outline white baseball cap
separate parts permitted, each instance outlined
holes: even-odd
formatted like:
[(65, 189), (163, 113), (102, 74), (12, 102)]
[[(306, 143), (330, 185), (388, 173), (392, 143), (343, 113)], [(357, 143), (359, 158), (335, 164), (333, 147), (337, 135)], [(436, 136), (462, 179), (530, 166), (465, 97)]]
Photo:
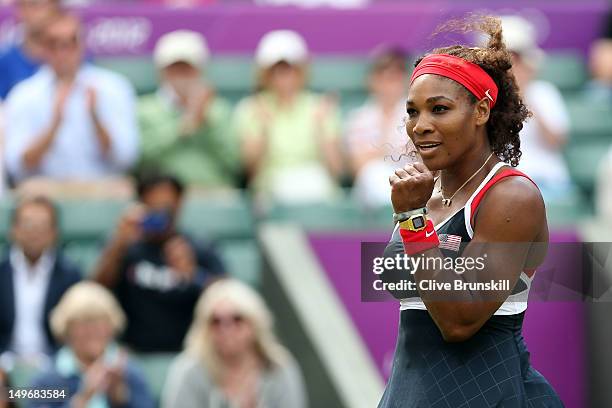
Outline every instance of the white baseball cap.
[(201, 69), (209, 59), (210, 53), (205, 38), (200, 34), (196, 32), (188, 30), (177, 30), (164, 35), (157, 41), (153, 56), (154, 61), (157, 67), (161, 69), (178, 62), (184, 62)]
[(533, 24), (524, 18), (516, 15), (501, 16), (502, 28), (502, 34), (504, 42), (508, 50), (516, 53), (524, 57), (525, 61), (537, 67), (543, 61), (545, 57), (544, 52), (540, 49), (537, 43), (537, 31)]
[(257, 47), (255, 55), (255, 61), (257, 65), (263, 68), (268, 68), (279, 62), (284, 61), (290, 64), (298, 64), (306, 62), (308, 58), (308, 49), (305, 41), (301, 35), (294, 31), (288, 30), (276, 30), (267, 33), (262, 37)]

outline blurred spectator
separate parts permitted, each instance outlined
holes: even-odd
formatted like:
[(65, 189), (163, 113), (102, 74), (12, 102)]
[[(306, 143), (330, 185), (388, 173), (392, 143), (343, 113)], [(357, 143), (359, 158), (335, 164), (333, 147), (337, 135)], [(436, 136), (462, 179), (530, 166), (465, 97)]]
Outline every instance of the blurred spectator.
[(531, 177), (538, 185), (545, 200), (551, 200), (564, 194), (571, 189), (571, 182), (568, 170), (562, 154), (563, 148), (567, 141), (570, 123), (566, 105), (559, 90), (551, 83), (535, 79), (538, 69), (544, 58), (543, 51), (536, 45), (536, 32), (531, 23), (519, 16), (503, 16), (502, 20), (503, 36), (507, 47), (513, 56), (513, 71), (523, 99), (533, 116), (525, 122), (520, 134), (522, 155), (519, 168)]
[(358, 201), (369, 207), (389, 206), (390, 189), (387, 178), (396, 169), (410, 162), (416, 153), (414, 146), (408, 137), (402, 120), (406, 116), (407, 66), (407, 56), (400, 49), (387, 49), (377, 52), (371, 67), (368, 83), (370, 98), (363, 105), (349, 114), (345, 134), (345, 140), (351, 163), (351, 169), (355, 179), (353, 191)]
[(235, 279), (213, 283), (197, 304), (195, 319), (187, 336), (185, 351), (177, 357), (170, 369), (162, 399), (162, 407), (169, 408), (232, 407), (303, 408), (307, 406), (303, 381), (299, 368), (289, 353), (276, 339), (272, 331), (273, 319), (263, 300), (253, 289)]
[(605, 220), (610, 224), (612, 224), (612, 184), (610, 181), (612, 178), (612, 146), (602, 160), (599, 166), (595, 192), (596, 195), (595, 200), (595, 206), (597, 214), (601, 219)]
[(8, 375), (0, 365), (0, 408), (14, 408), (16, 405), (11, 402), (9, 402), (4, 398), (5, 394), (4, 395), (5, 390), (11, 386)]
[(591, 80), (587, 83), (585, 91), (589, 99), (595, 102), (605, 103), (612, 106), (612, 38), (600, 38), (593, 43), (590, 50), (589, 60), (589, 64), (591, 75)]
[(208, 187), (224, 187), (232, 186), (238, 166), (237, 143), (229, 133), (230, 107), (227, 102), (216, 96), (210, 85), (202, 81), (202, 71), (209, 58), (209, 52), (204, 38), (196, 32), (182, 30), (167, 34), (158, 41), (154, 54), (154, 59), (161, 78), (161, 85), (156, 93), (142, 97), (139, 104), (139, 120), (141, 128), (142, 159), (140, 164), (144, 168), (157, 168), (169, 173), (174, 174), (187, 184)]
[[(65, 345), (58, 352), (50, 369), (34, 380), (34, 387), (42, 389), (67, 389), (68, 400), (65, 405), (73, 408), (96, 407), (110, 407), (143, 408), (154, 407), (154, 403), (143, 376), (128, 359), (126, 353), (118, 348), (114, 341), (115, 336), (122, 330), (125, 324), (125, 316), (116, 301), (106, 289), (93, 282), (83, 282), (71, 287), (51, 314), (51, 325), (54, 335)], [(48, 407), (49, 403), (42, 400), (30, 400), (30, 407)]]
[(133, 164), (138, 154), (138, 136), (134, 100), (134, 90), (127, 80), (114, 73), (82, 61), (84, 50), (81, 25), (76, 16), (60, 14), (48, 22), (43, 35), (48, 65), (40, 69), (38, 73), (18, 85), (9, 95), (6, 105), (6, 160), (10, 175), (17, 181), (36, 175), (63, 180), (94, 180), (119, 174)]
[(306, 44), (301, 36), (293, 31), (281, 30), (267, 33), (261, 40), (256, 51), (255, 61), (259, 71), (259, 91), (254, 95), (240, 102), (236, 110), (234, 120), (241, 143), (243, 160), (255, 191), (277, 202), (296, 203), (323, 201), (333, 197), (337, 187), (335, 179), (343, 168), (338, 148), (339, 120), (335, 104), (330, 99), (304, 90), (308, 55)]
[(174, 177), (153, 175), (140, 180), (138, 190), (140, 203), (128, 209), (122, 218), (114, 235), (100, 256), (94, 276), (97, 281), (112, 289), (127, 314), (128, 324), (123, 339), (127, 345), (140, 352), (169, 351), (179, 351), (192, 319), (194, 307), (200, 294), (211, 278), (223, 276), (223, 267), (218, 256), (211, 248), (199, 245), (177, 230), (176, 225), (183, 196), (183, 185)]
[(41, 33), (46, 21), (50, 16), (59, 12), (60, 0), (15, 0), (14, 6), (17, 19), (21, 22), (22, 40), (18, 43), (11, 46), (0, 54), (0, 99), (5, 99), (11, 89), (19, 82), (32, 76), (40, 67), (44, 52), (41, 37)]
[(18, 204), (13, 214), (11, 238), (12, 244), (8, 253), (0, 263), (0, 353), (9, 350), (13, 352), (19, 357), (34, 364), (46, 355), (54, 351), (56, 345), (48, 323), (48, 317), (51, 310), (59, 301), (68, 288), (80, 280), (82, 275), (79, 270), (68, 262), (56, 249), (58, 238), (58, 216), (52, 202), (45, 198), (37, 197), (24, 200)]

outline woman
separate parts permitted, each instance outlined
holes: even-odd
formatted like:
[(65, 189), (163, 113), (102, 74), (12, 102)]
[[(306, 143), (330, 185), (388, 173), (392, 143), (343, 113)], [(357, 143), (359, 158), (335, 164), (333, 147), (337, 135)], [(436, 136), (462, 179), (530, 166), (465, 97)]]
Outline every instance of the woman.
[(239, 103), (236, 109), (234, 121), (241, 144), (242, 160), (253, 188), (262, 200), (292, 204), (326, 201), (334, 197), (337, 192), (336, 178), (341, 174), (342, 161), (338, 150), (339, 120), (336, 108), (329, 98), (305, 90), (308, 52), (304, 39), (296, 31), (278, 30), (267, 33), (261, 40), (256, 51), (255, 60), (258, 71), (258, 92)]
[[(125, 352), (121, 351), (114, 342), (114, 338), (125, 326), (125, 317), (117, 302), (107, 290), (94, 282), (82, 282), (71, 287), (51, 313), (50, 320), (52, 332), (65, 346), (58, 351), (51, 369), (35, 380), (33, 387), (41, 389), (63, 389), (67, 391), (61, 407), (82, 408), (114, 407), (137, 408), (154, 408), (154, 403), (143, 377), (127, 358)], [(30, 407), (46, 407), (49, 403), (42, 400), (30, 400)]]
[[(544, 255), (538, 248), (549, 242), (544, 204), (538, 189), (525, 175), (513, 169), (521, 159), (519, 133), (529, 113), (520, 99), (515, 81), (511, 73), (511, 57), (504, 47), (499, 19), (485, 18), (464, 28), (479, 28), (491, 36), (486, 48), (470, 48), (458, 45), (439, 49), (418, 61), (411, 80), (407, 103), (407, 132), (424, 162), (405, 166), (390, 177), (392, 203), (399, 223), (385, 252), (388, 257), (406, 253), (408, 257), (423, 258), (426, 268), (417, 268), (412, 271), (417, 291), (393, 294), (402, 297), (399, 334), (392, 373), (378, 408), (403, 407), (559, 407), (563, 405), (548, 382), (531, 366), (521, 330), (531, 280)], [(442, 286), (432, 292), (424, 283), (472, 280), (488, 276), (507, 282), (507, 286), (488, 292), (483, 289), (449, 291)], [(435, 260), (458, 260), (457, 255), (483, 261), (484, 269), (476, 274), (473, 269), (460, 274), (457, 266), (445, 271)], [(434, 178), (432, 172), (439, 172), (439, 177)]]
[(380, 182), (387, 178), (389, 171), (415, 160), (408, 154), (394, 154), (399, 148), (413, 153), (414, 147), (411, 142), (407, 141), (401, 129), (402, 120), (405, 114), (405, 103), (407, 84), (407, 55), (399, 49), (391, 48), (378, 51), (373, 61), (368, 81), (370, 96), (364, 104), (349, 114), (345, 134), (347, 149), (354, 178), (353, 195), (364, 207), (387, 207), (389, 198), (389, 186)]
[(248, 286), (236, 280), (227, 279), (213, 283), (206, 291), (196, 306), (196, 317), (186, 339), (186, 350), (176, 358), (169, 372), (163, 398), (163, 407), (171, 408), (304, 408), (306, 404), (303, 381), (298, 367), (286, 349), (278, 343), (272, 332), (272, 317), (262, 298)]

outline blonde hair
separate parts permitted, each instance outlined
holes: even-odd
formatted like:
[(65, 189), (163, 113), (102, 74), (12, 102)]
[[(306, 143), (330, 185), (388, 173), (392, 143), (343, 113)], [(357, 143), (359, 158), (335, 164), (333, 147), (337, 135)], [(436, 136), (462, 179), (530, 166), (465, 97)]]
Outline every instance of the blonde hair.
[(50, 314), (50, 324), (51, 330), (55, 337), (61, 340), (66, 339), (69, 324), (76, 320), (86, 320), (104, 317), (108, 318), (116, 335), (122, 331), (126, 323), (126, 317), (120, 306), (111, 293), (104, 287), (96, 283), (89, 281), (83, 281), (72, 286), (63, 296), (60, 301)]
[(196, 306), (194, 320), (185, 340), (185, 351), (202, 361), (213, 377), (217, 378), (221, 375), (222, 369), (221, 363), (213, 347), (209, 326), (209, 321), (216, 306), (222, 302), (229, 302), (252, 326), (255, 333), (255, 347), (261, 358), (270, 366), (283, 366), (287, 363), (289, 356), (288, 352), (278, 341), (273, 331), (273, 318), (263, 299), (257, 292), (247, 285), (234, 279), (224, 279), (211, 284), (200, 298)]
[[(270, 83), (273, 69), (275, 65), (268, 67), (258, 67), (256, 72), (255, 83), (255, 92), (260, 92), (269, 90)], [(301, 89), (305, 88), (307, 83), (308, 77), (308, 67), (306, 63), (301, 64), (292, 64), (293, 68), (297, 70), (300, 77), (300, 87)]]

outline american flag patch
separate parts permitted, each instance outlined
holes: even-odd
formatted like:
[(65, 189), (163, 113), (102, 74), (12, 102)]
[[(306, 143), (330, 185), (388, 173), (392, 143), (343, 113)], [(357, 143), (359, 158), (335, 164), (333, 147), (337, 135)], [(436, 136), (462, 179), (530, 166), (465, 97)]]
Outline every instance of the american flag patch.
[(439, 241), (440, 243), (439, 248), (453, 251), (458, 253), (462, 239), (461, 236), (455, 235), (443, 234), (439, 234)]

